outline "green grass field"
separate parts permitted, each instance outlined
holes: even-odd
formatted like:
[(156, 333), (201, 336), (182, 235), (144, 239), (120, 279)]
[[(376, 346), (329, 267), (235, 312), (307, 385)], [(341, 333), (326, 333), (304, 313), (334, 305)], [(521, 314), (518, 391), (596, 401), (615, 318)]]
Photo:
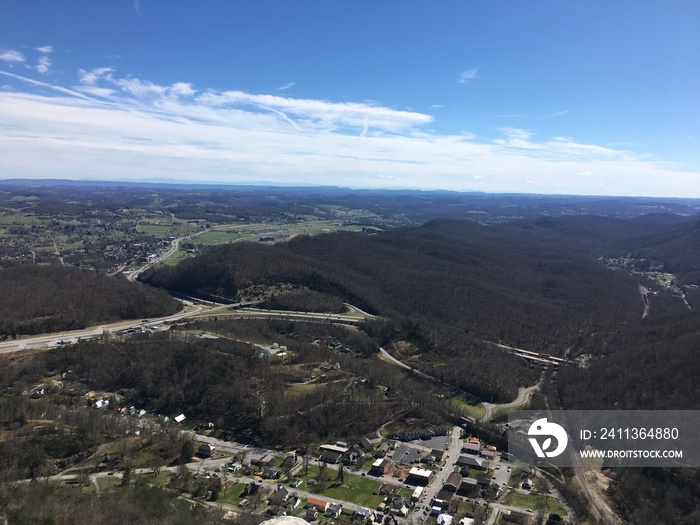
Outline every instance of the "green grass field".
[(479, 420), (481, 418), (485, 415), (486, 411), (482, 403), (476, 399), (463, 393), (450, 399), (451, 404), (466, 412), (469, 416)]
[(219, 494), (217, 501), (221, 503), (224, 503), (232, 505), (238, 505), (244, 498), (242, 494), (246, 486), (246, 483), (229, 483), (225, 489)]
[[(308, 476), (303, 476), (303, 471), (296, 476), (304, 481), (299, 488), (328, 498), (342, 501), (346, 501), (371, 508), (376, 508), (383, 500), (385, 496), (379, 495), (375, 495), (374, 491), (380, 487), (381, 483), (374, 479), (361, 476), (357, 476), (346, 471), (342, 485), (337, 478), (338, 471), (327, 467), (328, 481), (324, 490), (320, 490), (318, 485), (309, 486), (307, 482), (311, 479), (317, 478), (319, 474), (319, 469), (315, 466), (310, 466)], [(399, 491), (404, 497), (409, 498), (412, 494), (412, 490), (402, 487)]]
[(510, 492), (504, 499), (504, 503), (509, 505), (536, 510), (541, 510), (550, 513), (555, 513), (565, 517), (568, 513), (557, 499), (547, 495), (527, 494), (527, 495), (514, 492)]

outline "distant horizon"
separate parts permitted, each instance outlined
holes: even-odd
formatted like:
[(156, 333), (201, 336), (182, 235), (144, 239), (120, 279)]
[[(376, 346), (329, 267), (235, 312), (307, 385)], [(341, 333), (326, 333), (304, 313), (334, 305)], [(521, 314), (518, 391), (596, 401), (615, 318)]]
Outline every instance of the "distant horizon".
[(340, 185), (327, 185), (280, 183), (262, 181), (258, 183), (248, 183), (180, 180), (176, 181), (125, 179), (76, 179), (38, 178), (34, 179), (16, 178), (0, 178), (0, 185), (6, 184), (29, 185), (62, 185), (137, 186), (141, 185), (156, 186), (219, 188), (234, 188), (262, 189), (266, 188), (324, 190), (322, 189), (345, 191), (379, 193), (383, 192), (444, 193), (458, 195), (497, 196), (515, 196), (524, 197), (589, 199), (641, 199), (687, 201), (697, 201), (700, 205), (700, 197), (659, 197), (644, 195), (597, 195), (554, 193), (502, 192), (490, 192), (486, 191), (402, 188), (376, 188), (356, 187)]
[(143, 0), (114, 3), (70, 0), (44, 3), (38, 10), (32, 2), (3, 2), (0, 11), (0, 178), (158, 179), (226, 184), (333, 185), (373, 189), (403, 189), (520, 194), (700, 198), (700, 106), (695, 89), (700, 82), (699, 1), (685, 0), (669, 3), (554, 1), (503, 4), (449, 0), (435, 5), (415, 0), (395, 4), (342, 1), (329, 5), (308, 0), (286, 3), (265, 0), (196, 4), (179, 1), (166, 5)]

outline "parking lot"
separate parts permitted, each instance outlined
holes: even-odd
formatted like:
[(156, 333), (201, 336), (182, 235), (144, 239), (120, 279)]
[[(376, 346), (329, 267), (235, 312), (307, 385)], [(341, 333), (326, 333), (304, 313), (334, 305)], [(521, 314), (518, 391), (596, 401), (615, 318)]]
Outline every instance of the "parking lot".
[(420, 457), (425, 453), (418, 449), (406, 445), (402, 445), (392, 454), (392, 460), (399, 463), (406, 464), (412, 464), (417, 462)]

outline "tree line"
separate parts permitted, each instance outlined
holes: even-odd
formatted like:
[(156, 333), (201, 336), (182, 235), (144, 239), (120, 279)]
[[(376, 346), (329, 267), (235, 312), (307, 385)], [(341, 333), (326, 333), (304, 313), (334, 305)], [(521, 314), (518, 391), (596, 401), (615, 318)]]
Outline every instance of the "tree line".
[(129, 281), (121, 275), (110, 277), (102, 274), (73, 267), (22, 265), (0, 270), (0, 288), (2, 292), (0, 299), (0, 337), (13, 337), (19, 335), (45, 333), (84, 328), (96, 323), (138, 318), (169, 315), (177, 311), (177, 303), (164, 292)]

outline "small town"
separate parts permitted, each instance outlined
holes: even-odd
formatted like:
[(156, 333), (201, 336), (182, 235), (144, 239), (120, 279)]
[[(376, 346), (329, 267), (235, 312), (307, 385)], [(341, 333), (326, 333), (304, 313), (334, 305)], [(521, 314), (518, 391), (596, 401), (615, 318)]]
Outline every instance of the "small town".
[[(535, 523), (566, 524), (570, 510), (542, 472), (509, 459), (507, 454), (471, 435), (461, 427), (418, 428), (388, 437), (364, 436), (356, 443), (339, 442), (322, 444), (316, 450), (304, 449), (287, 452), (264, 449), (248, 443), (222, 440), (211, 436), (219, 435), (213, 423), (198, 423), (193, 431), (180, 430), (190, 439), (192, 455), (189, 462), (178, 465), (132, 469), (122, 464), (123, 455), (119, 453), (106, 454), (92, 469), (80, 466), (53, 477), (69, 484), (82, 483), (99, 491), (113, 485), (137, 482), (178, 489), (187, 500), (224, 511), (224, 519), (237, 520), (246, 515), (258, 522), (282, 516), (292, 516), (310, 523), (362, 523), (366, 525), (430, 525), (531, 524)], [(139, 427), (146, 427), (147, 413), (132, 408), (123, 410), (121, 415), (139, 420)], [(182, 413), (169, 423), (178, 426), (187, 421)], [(254, 434), (243, 432), (243, 441), (255, 442)], [(104, 408), (104, 403), (92, 405), (95, 409)]]

